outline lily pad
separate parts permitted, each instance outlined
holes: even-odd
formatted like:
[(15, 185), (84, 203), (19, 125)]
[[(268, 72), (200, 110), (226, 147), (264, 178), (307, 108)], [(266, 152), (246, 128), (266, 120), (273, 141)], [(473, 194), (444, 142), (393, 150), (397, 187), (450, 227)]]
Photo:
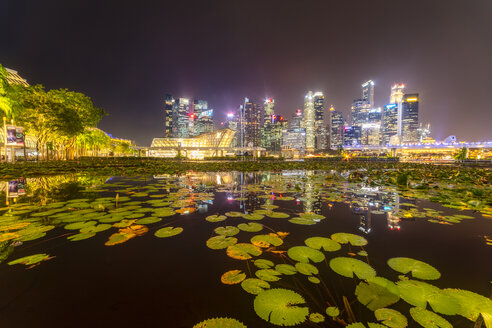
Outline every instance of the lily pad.
[(249, 223), (242, 223), (237, 226), (240, 230), (250, 232), (258, 232), (262, 230), (263, 229), (263, 225), (260, 224), (255, 222), (251, 222)]
[(253, 278), (248, 278), (241, 283), (241, 287), (247, 292), (254, 295), (257, 295), (265, 290), (270, 288), (270, 284), (266, 281), (261, 279)]
[(272, 212), (268, 212), (266, 215), (271, 218), (286, 218), (290, 217), (290, 215), (286, 213), (281, 212), (277, 212), (271, 211)]
[(237, 238), (233, 237), (229, 237), (221, 235), (217, 236), (215, 236), (208, 239), (206, 243), (207, 247), (217, 250), (218, 249), (223, 249), (228, 247), (237, 243)]
[(395, 258), (388, 259), (388, 264), (392, 269), (401, 273), (406, 274), (410, 272), (414, 278), (426, 280), (432, 280), (439, 279), (441, 275), (439, 271), (432, 266), (424, 262), (410, 258), (402, 257)]
[(307, 263), (297, 262), (295, 265), (296, 270), (302, 274), (307, 275), (318, 274), (319, 272), (319, 270), (313, 265), (309, 263)]
[(317, 223), (316, 221), (312, 219), (299, 217), (296, 217), (291, 219), (288, 221), (294, 224), (305, 225), (313, 225)]
[(355, 293), (359, 302), (366, 306), (371, 310), (374, 311), (380, 308), (383, 308), (395, 303), (400, 299), (398, 287), (392, 282), (385, 278), (379, 277), (369, 278), (367, 283), (365, 282), (360, 282), (356, 288)]
[(175, 227), (177, 228), (171, 227), (165, 227), (156, 231), (154, 234), (157, 237), (162, 238), (174, 236), (179, 234), (182, 233), (183, 229), (182, 227)]
[(67, 237), (68, 240), (74, 241), (78, 241), (87, 239), (92, 237), (96, 235), (96, 233), (94, 232), (87, 232), (83, 233), (80, 233), (72, 235)]
[(115, 233), (111, 235), (109, 239), (105, 244), (107, 246), (112, 246), (126, 242), (132, 238), (136, 237), (136, 234), (130, 233)]
[(249, 220), (253, 220), (258, 221), (256, 220), (261, 220), (265, 217), (264, 216), (263, 214), (255, 213), (250, 213), (248, 214), (244, 214), (241, 216), (245, 219)]
[(326, 251), (331, 252), (338, 251), (341, 247), (341, 245), (337, 242), (329, 238), (321, 237), (312, 237), (305, 240), (305, 244), (309, 247), (319, 250), (322, 248)]
[(98, 221), (89, 221), (85, 222), (77, 222), (66, 225), (64, 228), (68, 230), (77, 230), (92, 226), (98, 223), (96, 222)]
[(275, 234), (276, 235), (272, 234), (265, 235), (267, 234), (263, 234), (261, 235), (256, 235), (251, 238), (251, 243), (256, 246), (264, 248), (267, 248), (271, 246), (279, 246), (283, 244), (283, 240)]
[(197, 324), (192, 327), (194, 328), (247, 328), (246, 326), (239, 321), (235, 319), (229, 318), (215, 318), (211, 319), (208, 319)]
[(443, 292), (457, 300), (460, 306), (458, 313), (462, 316), (467, 318), (472, 321), (476, 321), (481, 313), (487, 328), (492, 327), (492, 300), (486, 297), (475, 293), (470, 291), (458, 289), (444, 289)]
[(309, 315), (309, 319), (311, 322), (318, 323), (323, 322), (325, 321), (325, 317), (322, 314), (318, 313), (312, 313)]
[(435, 313), (427, 310), (423, 308), (415, 307), (410, 309), (410, 313), (413, 319), (423, 327), (426, 328), (454, 328), (447, 320)]
[(305, 219), (309, 219), (317, 221), (324, 219), (325, 219), (325, 216), (319, 214), (311, 213), (303, 213), (299, 215), (301, 216), (300, 217)]
[(296, 261), (305, 263), (309, 263), (310, 260), (316, 263), (322, 262), (325, 258), (324, 254), (323, 253), (319, 251), (306, 246), (296, 246), (292, 247), (288, 250), (287, 255), (292, 259)]
[(36, 254), (20, 258), (16, 260), (8, 262), (8, 265), (23, 264), (27, 266), (35, 265), (36, 264), (42, 261), (48, 260), (50, 257), (50, 255), (43, 253), (39, 254)]
[(234, 245), (230, 246), (227, 247), (227, 255), (232, 258), (242, 260), (246, 260), (251, 258), (254, 256), (258, 256), (262, 254), (262, 249), (252, 244), (244, 243), (239, 243)]
[(293, 266), (289, 264), (279, 264), (275, 266), (275, 270), (285, 275), (293, 275), (297, 273), (297, 271), (294, 266)]
[(309, 276), (308, 279), (308, 281), (312, 282), (310, 283), (319, 284), (321, 282), (317, 277), (313, 276)]
[(243, 213), (235, 211), (233, 211), (225, 213), (226, 216), (231, 217), (240, 217), (244, 214)]
[(236, 227), (234, 226), (228, 226), (224, 227), (218, 227), (213, 231), (217, 234), (227, 236), (232, 236), (238, 234), (240, 230)]
[(255, 311), (260, 318), (275, 325), (284, 326), (295, 326), (305, 321), (309, 313), (309, 310), (307, 306), (302, 306), (305, 302), (304, 298), (294, 291), (285, 289), (268, 289), (257, 295), (254, 301), (254, 307)]
[(344, 257), (338, 257), (332, 259), (329, 264), (330, 268), (337, 273), (341, 275), (349, 278), (353, 278), (354, 274), (360, 279), (367, 279), (372, 278), (376, 276), (376, 271), (368, 264), (364, 262), (357, 259)]
[(255, 266), (261, 269), (265, 269), (270, 268), (274, 266), (274, 263), (272, 261), (264, 259), (257, 259), (259, 260), (255, 260), (254, 263)]
[(337, 317), (340, 313), (339, 309), (337, 308), (339, 307), (328, 307), (326, 310), (326, 314), (330, 316), (331, 317)]
[(244, 273), (240, 270), (232, 270), (225, 272), (221, 277), (221, 282), (225, 284), (231, 285), (240, 283), (246, 278), (246, 274)]
[(95, 225), (87, 227), (80, 229), (80, 233), (96, 233), (104, 231), (109, 229), (113, 226), (109, 224), (97, 224), (99, 225)]
[(162, 221), (162, 219), (158, 217), (145, 217), (147, 218), (143, 218), (136, 221), (135, 224), (151, 224)]
[(398, 311), (392, 309), (384, 308), (380, 308), (375, 311), (375, 316), (378, 321), (380, 321), (387, 326), (391, 328), (403, 328), (407, 327), (408, 323), (407, 318), (402, 314)]
[(281, 275), (281, 273), (273, 269), (261, 269), (257, 271), (256, 270), (255, 274), (258, 278), (266, 281), (273, 282), (280, 280), (281, 279), (277, 276)]
[(349, 233), (336, 233), (331, 235), (331, 239), (338, 242), (339, 243), (344, 244), (349, 243), (354, 246), (362, 246), (367, 245), (367, 241), (364, 237), (357, 235)]
[(220, 222), (225, 220), (228, 218), (224, 215), (220, 215), (216, 214), (217, 215), (211, 215), (206, 217), (205, 219), (210, 222)]

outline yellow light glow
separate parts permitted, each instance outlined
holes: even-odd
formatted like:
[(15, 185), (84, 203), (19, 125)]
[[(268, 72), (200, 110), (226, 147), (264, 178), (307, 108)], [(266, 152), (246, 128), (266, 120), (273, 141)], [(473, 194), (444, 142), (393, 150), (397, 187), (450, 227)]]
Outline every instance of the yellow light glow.
[(418, 101), (418, 98), (414, 97), (415, 98), (406, 98), (406, 102), (414, 102)]

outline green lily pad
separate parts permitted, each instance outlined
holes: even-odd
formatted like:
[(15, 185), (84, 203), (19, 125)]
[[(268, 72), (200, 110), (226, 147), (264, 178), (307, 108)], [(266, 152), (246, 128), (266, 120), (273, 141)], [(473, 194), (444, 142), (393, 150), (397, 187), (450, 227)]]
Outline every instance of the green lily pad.
[(208, 319), (199, 323), (194, 325), (193, 328), (247, 328), (246, 326), (239, 321), (235, 319), (229, 318), (215, 318), (211, 319)]
[(360, 282), (355, 291), (356, 296), (360, 303), (361, 303), (373, 311), (377, 310), (377, 309), (386, 307), (395, 303), (400, 299), (399, 295), (399, 291), (397, 287), (394, 283), (390, 281), (385, 278), (379, 277), (369, 278), (367, 283), (365, 282)]
[(439, 279), (441, 275), (437, 269), (430, 265), (424, 262), (417, 260), (409, 258), (403, 257), (398, 257), (396, 258), (392, 258), (388, 260), (388, 265), (394, 270), (404, 274), (411, 272), (412, 276), (415, 278), (426, 280), (432, 280)]
[(229, 237), (222, 235), (218, 235), (220, 236), (215, 236), (208, 239), (206, 243), (207, 247), (217, 250), (218, 249), (223, 249), (228, 247), (237, 243), (237, 238), (233, 237)]
[(227, 216), (223, 215), (221, 215), (215, 214), (217, 215), (211, 215), (206, 217), (205, 219), (210, 222), (219, 222), (223, 221), (227, 219)]
[(368, 255), (369, 254), (365, 251), (359, 251), (357, 254), (360, 256), (367, 257)]
[(367, 279), (372, 278), (376, 276), (376, 271), (368, 264), (360, 260), (346, 257), (339, 257), (331, 259), (329, 264), (330, 268), (337, 273), (341, 275), (349, 278), (353, 278), (354, 274), (360, 279)]
[(68, 230), (78, 230), (95, 225), (96, 223), (97, 225), (97, 221), (89, 221), (85, 222), (77, 222), (66, 225), (64, 228)]
[(145, 224), (143, 225), (151, 224), (162, 221), (162, 219), (158, 217), (145, 217), (147, 218), (143, 218), (136, 221), (135, 224)]
[(364, 326), (365, 325), (359, 322), (350, 324), (347, 326), (344, 328), (367, 328)]
[(157, 237), (162, 238), (174, 236), (179, 234), (182, 233), (183, 229), (182, 227), (175, 227), (177, 228), (171, 227), (165, 227), (156, 231), (154, 234)]
[(331, 252), (338, 251), (341, 247), (341, 245), (337, 242), (329, 238), (321, 237), (312, 237), (305, 240), (305, 244), (309, 247), (319, 250), (322, 248), (326, 251)]
[(241, 284), (241, 287), (247, 292), (254, 295), (257, 295), (265, 290), (270, 288), (270, 284), (266, 281), (261, 279), (253, 278), (247, 278), (249, 279), (245, 279)]
[(87, 227), (80, 229), (80, 233), (96, 233), (104, 231), (109, 229), (113, 226), (109, 224), (97, 224), (99, 225), (95, 225)]
[(50, 255), (43, 253), (39, 254), (36, 254), (20, 258), (16, 260), (8, 262), (8, 265), (23, 264), (27, 266), (30, 266), (49, 259)]
[(225, 284), (231, 285), (240, 283), (246, 278), (246, 274), (240, 270), (232, 270), (225, 272), (221, 277), (221, 282)]
[(408, 323), (407, 318), (402, 314), (398, 311), (391, 309), (385, 308), (381, 308), (376, 310), (375, 311), (375, 316), (378, 321), (382, 321), (382, 323), (391, 328), (403, 328), (407, 327)]
[(94, 232), (87, 232), (83, 233), (80, 233), (72, 235), (67, 237), (68, 240), (73, 241), (78, 241), (87, 239), (92, 237), (96, 235), (96, 233)]
[(113, 224), (113, 226), (119, 228), (123, 228), (128, 227), (135, 223), (138, 220), (134, 219), (124, 219), (119, 222)]
[(244, 214), (243, 213), (234, 211), (229, 212), (225, 213), (226, 216), (231, 217), (240, 217)]
[(313, 225), (317, 223), (315, 220), (307, 218), (296, 217), (291, 219), (288, 221), (294, 224), (305, 225)]
[(293, 266), (289, 264), (279, 264), (275, 266), (275, 270), (285, 275), (293, 275), (297, 273), (297, 271), (294, 266)]
[(325, 219), (325, 216), (319, 214), (311, 213), (302, 213), (298, 216), (302, 217), (300, 218), (309, 219), (317, 221), (324, 219)]
[(291, 290), (283, 289), (268, 289), (257, 295), (254, 301), (254, 307), (255, 311), (260, 318), (275, 325), (284, 326), (295, 326), (305, 321), (309, 313), (308, 307), (302, 305), (306, 303), (302, 296)]
[(274, 263), (272, 261), (264, 259), (257, 259), (259, 260), (255, 260), (254, 263), (255, 266), (261, 269), (265, 269), (270, 268), (274, 266)]
[(331, 235), (331, 239), (332, 239), (337, 242), (343, 244), (349, 243), (354, 246), (362, 246), (367, 245), (367, 241), (364, 237), (357, 235), (349, 233), (336, 233)]
[(281, 273), (273, 269), (261, 269), (257, 271), (256, 270), (255, 274), (258, 278), (266, 281), (273, 282), (280, 280), (281, 279), (277, 276), (281, 275)]
[(251, 258), (254, 256), (258, 256), (262, 254), (262, 249), (252, 244), (244, 243), (237, 243), (239, 244), (232, 245), (227, 247), (227, 255), (232, 258), (242, 260), (246, 260)]
[(237, 226), (240, 230), (250, 232), (258, 232), (262, 230), (263, 229), (263, 225), (260, 224), (255, 222), (251, 222), (249, 223), (242, 223)]
[(458, 289), (444, 289), (443, 292), (448, 295), (456, 299), (460, 306), (458, 314), (472, 321), (476, 321), (481, 313), (487, 328), (492, 327), (492, 300), (486, 297), (475, 293), (470, 291)]
[(273, 212), (268, 212), (266, 215), (271, 218), (286, 218), (290, 217), (290, 215), (286, 213), (280, 212), (275, 212), (271, 211)]
[(266, 248), (270, 247), (271, 246), (279, 246), (283, 244), (283, 240), (279, 237), (275, 235), (269, 235), (264, 234), (260, 235), (256, 235), (251, 238), (251, 243), (259, 247)]
[(256, 220), (261, 220), (265, 217), (264, 216), (263, 214), (255, 213), (250, 213), (248, 214), (244, 214), (241, 216), (245, 219), (249, 220), (253, 220), (258, 221)]
[(454, 328), (447, 320), (435, 313), (427, 310), (423, 308), (415, 307), (410, 309), (410, 313), (413, 319), (423, 327), (426, 328)]
[(306, 275), (318, 274), (319, 272), (319, 270), (313, 265), (309, 263), (307, 263), (297, 262), (295, 265), (296, 270), (300, 273)]
[(236, 227), (234, 226), (228, 226), (224, 227), (218, 227), (213, 231), (217, 234), (227, 236), (232, 236), (238, 234), (240, 230)]
[(330, 316), (331, 317), (337, 317), (340, 313), (339, 309), (337, 308), (339, 307), (328, 307), (326, 310), (326, 314)]
[(324, 254), (318, 250), (316, 250), (306, 246), (296, 246), (292, 247), (288, 250), (287, 255), (292, 259), (296, 261), (305, 263), (309, 263), (310, 260), (316, 263), (322, 262), (325, 258)]
[(322, 314), (318, 313), (311, 313), (309, 316), (309, 320), (315, 323), (325, 322), (325, 318)]
[(313, 276), (309, 276), (308, 279), (308, 281), (312, 282), (310, 283), (319, 284), (321, 282), (317, 277)]

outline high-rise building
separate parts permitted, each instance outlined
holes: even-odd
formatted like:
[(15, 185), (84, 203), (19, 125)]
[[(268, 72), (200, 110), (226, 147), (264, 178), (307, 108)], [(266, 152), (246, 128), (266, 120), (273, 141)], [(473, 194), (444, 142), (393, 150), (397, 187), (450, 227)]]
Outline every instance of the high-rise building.
[(297, 149), (301, 153), (305, 153), (306, 138), (306, 134), (305, 129), (301, 126), (303, 125), (302, 120), (302, 110), (298, 109), (295, 114), (292, 115), (291, 119), (288, 124), (288, 128), (283, 130), (282, 145), (282, 149)]
[(322, 92), (315, 92), (313, 98), (314, 109), (315, 115), (315, 150), (323, 150), (327, 148), (326, 141), (327, 137), (326, 134), (326, 130), (324, 122), (324, 104), (325, 98)]
[(243, 110), (244, 116), (243, 115), (244, 133), (244, 141), (243, 146), (247, 147), (251, 146), (255, 147), (259, 147), (261, 144), (261, 106), (253, 101), (247, 98), (245, 98), (244, 106)]
[(261, 133), (261, 146), (267, 149), (267, 150), (271, 150), (272, 144), (272, 133), (274, 114), (274, 100), (269, 98), (265, 100), (263, 108), (264, 110), (263, 125)]
[(344, 126), (343, 129), (343, 145), (346, 146), (353, 146), (360, 145), (361, 143), (361, 127), (359, 126)]
[(279, 115), (273, 115), (271, 121), (272, 122), (271, 129), (271, 134), (269, 147), (266, 149), (273, 152), (280, 152), (282, 148), (283, 140), (283, 133), (287, 128), (288, 124), (287, 120), (285, 120), (283, 116)]
[(381, 145), (381, 130), (382, 112), (381, 108), (373, 108), (369, 110), (368, 115), (367, 122), (362, 124), (361, 128), (362, 138), (361, 143), (364, 145)]
[(332, 106), (330, 108), (330, 115), (331, 119), (330, 126), (331, 131), (330, 136), (330, 147), (333, 149), (342, 147), (343, 141), (343, 128), (345, 124), (342, 113), (338, 111)]
[(177, 122), (175, 119), (177, 119), (177, 117), (173, 116), (173, 111), (174, 99), (172, 95), (168, 94), (166, 94), (164, 100), (164, 113), (165, 117), (164, 134), (164, 138), (169, 138), (173, 137), (173, 129), (174, 129)]
[(374, 82), (371, 80), (368, 81), (362, 84), (362, 100), (368, 104), (371, 108), (374, 107)]
[(418, 129), (419, 127), (419, 96), (418, 92), (413, 94), (404, 94), (402, 101), (402, 114), (401, 129), (402, 133), (401, 135), (401, 139), (403, 143), (415, 143), (419, 141)]
[(403, 84), (395, 84), (391, 87), (390, 102), (388, 103), (393, 104), (397, 104), (401, 102), (404, 95), (404, 91), (405, 85)]
[(213, 109), (208, 109), (208, 102), (204, 100), (194, 100), (193, 105), (194, 123), (195, 123), (194, 128), (193, 135), (198, 135), (204, 133), (213, 131)]
[(398, 106), (396, 103), (392, 103), (385, 106), (383, 111), (382, 134), (382, 145), (386, 145), (390, 144), (391, 138), (398, 135)]
[(368, 123), (368, 118), (369, 112), (374, 106), (374, 83), (371, 79), (361, 85), (362, 89), (362, 97), (359, 99), (355, 99), (351, 107), (352, 126), (357, 126), (362, 127), (363, 124)]
[(303, 126), (306, 132), (306, 153), (312, 153), (315, 149), (315, 113), (314, 109), (313, 94), (310, 90), (306, 95), (304, 99), (303, 116)]

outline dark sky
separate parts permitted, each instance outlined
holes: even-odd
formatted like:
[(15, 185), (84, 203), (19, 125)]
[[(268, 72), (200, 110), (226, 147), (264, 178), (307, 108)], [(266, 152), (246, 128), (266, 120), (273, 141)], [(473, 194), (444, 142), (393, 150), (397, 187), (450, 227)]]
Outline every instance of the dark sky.
[(303, 96), (308, 90), (323, 91), (329, 104), (346, 114), (353, 99), (360, 97), (360, 84), (369, 78), (375, 81), (376, 105), (381, 106), (388, 102), (391, 84), (404, 81), (408, 92), (420, 92), (420, 122), (430, 122), (435, 136), (440, 140), (451, 134), (471, 141), (492, 139), (492, 1), (488, 0), (296, 0), (152, 1), (0, 0), (0, 64), (17, 70), (30, 84), (42, 83), (48, 88), (66, 88), (85, 93), (110, 114), (100, 122), (100, 127), (116, 136), (136, 140), (139, 145), (149, 145), (153, 137), (162, 136), (163, 118), (163, 97), (165, 93), (208, 100), (210, 107), (216, 109), (216, 121), (222, 121), (227, 111), (236, 108), (245, 96), (258, 99), (274, 97), (278, 113), (289, 116), (302, 105)]

